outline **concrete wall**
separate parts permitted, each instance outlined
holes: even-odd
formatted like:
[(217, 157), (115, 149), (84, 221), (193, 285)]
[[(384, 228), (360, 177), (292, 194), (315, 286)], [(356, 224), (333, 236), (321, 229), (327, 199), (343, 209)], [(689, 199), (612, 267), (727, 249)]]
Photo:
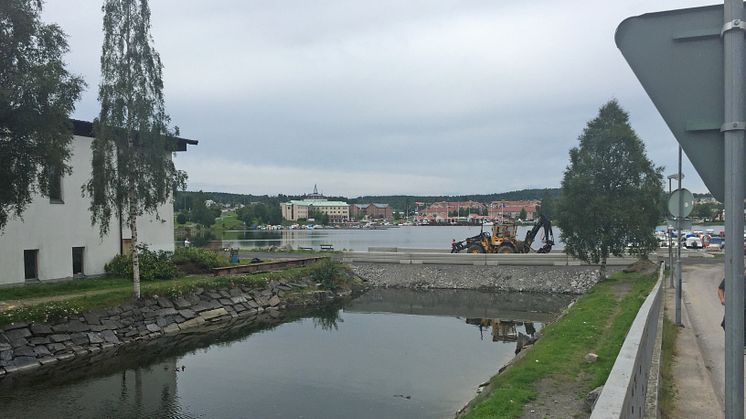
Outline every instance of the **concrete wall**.
[[(24, 283), (24, 250), (38, 249), (38, 279), (42, 281), (72, 277), (72, 247), (85, 247), (83, 271), (85, 275), (96, 275), (104, 273), (104, 265), (119, 252), (119, 232), (117, 218), (112, 218), (108, 235), (102, 239), (99, 235), (99, 225), (91, 226), (90, 200), (81, 196), (81, 188), (89, 179), (91, 172), (91, 137), (75, 136), (71, 144), (71, 157), (69, 163), (73, 173), (62, 177), (62, 193), (63, 203), (51, 203), (48, 198), (37, 195), (23, 213), (22, 218), (11, 219), (0, 236), (0, 285)], [(142, 239), (156, 249), (173, 250), (173, 206), (169, 203), (161, 207), (160, 215), (163, 221), (156, 220), (151, 216), (141, 217), (139, 224)], [(126, 230), (123, 238), (128, 238), (130, 234)]]
[[(642, 305), (629, 330), (607, 380), (592, 412), (591, 419), (615, 419), (628, 418), (632, 419), (645, 417), (649, 376), (655, 348), (657, 335), (663, 332), (658, 328), (662, 323), (660, 316), (662, 312), (662, 298), (663, 266), (661, 266), (657, 283)], [(657, 389), (651, 389), (653, 396), (657, 398)]]

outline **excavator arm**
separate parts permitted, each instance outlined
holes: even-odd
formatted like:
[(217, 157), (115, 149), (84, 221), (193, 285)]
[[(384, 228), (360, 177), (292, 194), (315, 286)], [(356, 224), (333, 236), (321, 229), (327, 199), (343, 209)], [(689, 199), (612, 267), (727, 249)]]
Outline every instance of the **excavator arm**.
[(529, 248), (535, 239), (538, 232), (542, 229), (544, 230), (544, 245), (536, 252), (541, 253), (546, 253), (550, 252), (552, 247), (554, 244), (554, 238), (551, 223), (543, 214), (540, 214), (533, 227), (526, 235), (524, 241), (524, 245)]

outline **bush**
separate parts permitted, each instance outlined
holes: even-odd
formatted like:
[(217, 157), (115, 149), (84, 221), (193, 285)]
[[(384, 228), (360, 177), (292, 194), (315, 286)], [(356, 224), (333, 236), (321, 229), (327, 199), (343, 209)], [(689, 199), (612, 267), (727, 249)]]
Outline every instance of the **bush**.
[(340, 288), (343, 283), (340, 273), (338, 264), (330, 259), (324, 259), (312, 268), (310, 273), (312, 278), (315, 282), (320, 283), (323, 288), (334, 291)]
[(131, 256), (127, 255), (116, 255), (109, 263), (105, 264), (104, 268), (106, 273), (115, 276), (130, 278), (132, 278), (132, 263)]
[(176, 219), (177, 223), (181, 225), (185, 224), (187, 221), (187, 216), (182, 212), (181, 212), (177, 215)]
[(228, 258), (211, 250), (194, 247), (180, 247), (176, 249), (172, 258), (173, 263), (187, 272), (196, 270), (200, 272), (204, 272), (217, 267), (230, 265)]
[[(179, 272), (172, 260), (172, 253), (164, 251), (152, 251), (144, 247), (139, 248), (140, 276), (141, 280), (165, 280), (175, 278), (179, 276)], [(131, 255), (116, 255), (110, 262), (105, 265), (105, 270), (107, 274), (125, 277), (132, 278), (132, 260)]]

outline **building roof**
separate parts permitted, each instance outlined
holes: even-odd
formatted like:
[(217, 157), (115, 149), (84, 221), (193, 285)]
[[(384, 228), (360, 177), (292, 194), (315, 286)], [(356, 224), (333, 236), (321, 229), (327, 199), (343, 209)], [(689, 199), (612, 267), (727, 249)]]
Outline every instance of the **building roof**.
[[(73, 119), (70, 119), (70, 121), (73, 125), (73, 134), (80, 136), (94, 138), (93, 128), (93, 124), (92, 122)], [(173, 151), (186, 151), (188, 145), (197, 145), (199, 141), (178, 137), (172, 137), (176, 142), (176, 149)]]
[(287, 204), (303, 206), (331, 206), (348, 207), (349, 205), (348, 203), (341, 201), (330, 201), (322, 199), (305, 199), (303, 200), (292, 200), (283, 204), (287, 205)]

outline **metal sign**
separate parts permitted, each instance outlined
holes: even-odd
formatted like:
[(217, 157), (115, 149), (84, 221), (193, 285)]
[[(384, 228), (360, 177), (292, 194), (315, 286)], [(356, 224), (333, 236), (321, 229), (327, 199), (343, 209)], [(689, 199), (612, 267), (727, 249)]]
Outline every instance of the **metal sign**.
[[(719, 201), (724, 202), (724, 145), (722, 132), (724, 113), (724, 51), (721, 35), (723, 24), (723, 5), (716, 5), (646, 14), (626, 19), (617, 28), (615, 38), (616, 43), (626, 60), (709, 190)], [(741, 117), (738, 121), (746, 121), (746, 117)]]
[[(672, 217), (679, 218), (688, 217), (691, 213), (693, 209), (694, 198), (692, 193), (685, 188), (678, 189), (673, 192), (668, 202), (668, 210)], [(683, 194), (683, 200), (682, 207), (679, 209), (679, 194)]]
[[(693, 226), (692, 221), (692, 220), (688, 218), (685, 218), (681, 220), (681, 229), (684, 230), (691, 230)], [(673, 230), (675, 230), (678, 220), (674, 218), (667, 218), (666, 222), (669, 227)]]

